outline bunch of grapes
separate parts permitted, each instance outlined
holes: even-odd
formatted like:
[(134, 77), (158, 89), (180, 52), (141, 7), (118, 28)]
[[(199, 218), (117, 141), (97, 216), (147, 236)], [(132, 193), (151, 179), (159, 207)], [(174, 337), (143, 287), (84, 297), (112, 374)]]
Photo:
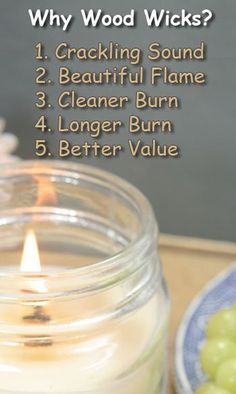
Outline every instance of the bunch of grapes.
[(206, 373), (209, 378), (209, 382), (202, 385), (196, 392), (196, 394), (236, 394), (236, 306), (221, 310), (211, 317), (208, 323), (206, 332), (207, 340), (202, 349), (200, 355), (202, 369)]

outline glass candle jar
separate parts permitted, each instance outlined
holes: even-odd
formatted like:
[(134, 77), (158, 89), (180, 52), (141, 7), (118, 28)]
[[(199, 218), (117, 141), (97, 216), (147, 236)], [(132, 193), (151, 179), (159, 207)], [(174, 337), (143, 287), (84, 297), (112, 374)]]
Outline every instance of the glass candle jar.
[(68, 394), (166, 394), (166, 338), (169, 310), (169, 303), (157, 249), (157, 226), (152, 208), (146, 198), (134, 187), (120, 178), (92, 167), (55, 161), (48, 162), (34, 161), (14, 164), (3, 167), (0, 176), (0, 343), (0, 394), (30, 393), (35, 394), (61, 393)]

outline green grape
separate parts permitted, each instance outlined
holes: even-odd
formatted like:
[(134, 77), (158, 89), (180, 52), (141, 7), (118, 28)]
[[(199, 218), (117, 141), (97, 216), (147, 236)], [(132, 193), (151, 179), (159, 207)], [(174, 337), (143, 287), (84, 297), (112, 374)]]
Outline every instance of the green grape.
[(226, 338), (213, 338), (206, 342), (206, 343), (202, 349), (200, 355), (201, 365), (203, 370), (209, 377), (214, 379), (218, 368), (222, 363), (228, 359), (236, 357), (236, 344), (230, 340)]
[(207, 326), (207, 334), (208, 338), (222, 337), (226, 337), (236, 342), (236, 309), (232, 308), (230, 309), (225, 309), (220, 311), (210, 318), (210, 319)]
[(206, 383), (199, 387), (195, 394), (231, 394), (231, 392), (222, 388), (221, 388), (216, 385), (212, 383)]
[(236, 358), (225, 361), (221, 366), (220, 366), (217, 372), (216, 377), (216, 383), (221, 387), (227, 390), (228, 390), (234, 394), (236, 394)]

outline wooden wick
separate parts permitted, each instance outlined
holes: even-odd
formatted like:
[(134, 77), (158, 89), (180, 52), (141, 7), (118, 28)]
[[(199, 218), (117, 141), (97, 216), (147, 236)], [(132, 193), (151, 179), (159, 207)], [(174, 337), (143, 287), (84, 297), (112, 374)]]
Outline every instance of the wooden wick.
[(53, 341), (50, 338), (42, 336), (42, 337), (35, 339), (32, 337), (25, 342), (24, 341), (24, 346), (27, 347), (46, 347), (51, 346), (53, 345)]
[[(46, 314), (42, 306), (37, 306), (33, 307), (34, 312), (30, 315), (23, 316), (23, 320), (29, 322), (36, 323), (36, 324), (49, 322), (52, 318), (50, 316)], [(53, 342), (49, 337), (45, 336), (46, 337), (42, 336), (40, 338), (34, 339), (29, 338), (24, 344), (25, 346), (30, 347), (41, 347), (52, 346)]]
[(50, 321), (51, 319), (51, 317), (45, 313), (43, 307), (41, 306), (36, 306), (32, 308), (34, 309), (34, 311), (31, 315), (27, 315), (23, 317), (23, 320), (26, 320), (31, 322), (40, 323), (45, 323)]

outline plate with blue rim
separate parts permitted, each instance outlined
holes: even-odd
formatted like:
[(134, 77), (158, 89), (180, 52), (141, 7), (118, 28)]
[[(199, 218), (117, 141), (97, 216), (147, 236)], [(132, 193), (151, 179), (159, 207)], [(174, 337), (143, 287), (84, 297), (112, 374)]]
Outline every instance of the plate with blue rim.
[(193, 301), (188, 308), (183, 318), (177, 333), (175, 344), (175, 356), (174, 363), (175, 385), (178, 394), (194, 394), (197, 388), (207, 380), (207, 376), (203, 372), (200, 365), (199, 354), (201, 348), (205, 340), (206, 325), (210, 317), (218, 311), (225, 308), (230, 307), (236, 303), (236, 264), (232, 264), (229, 269), (223, 272), (207, 284), (200, 293)]

